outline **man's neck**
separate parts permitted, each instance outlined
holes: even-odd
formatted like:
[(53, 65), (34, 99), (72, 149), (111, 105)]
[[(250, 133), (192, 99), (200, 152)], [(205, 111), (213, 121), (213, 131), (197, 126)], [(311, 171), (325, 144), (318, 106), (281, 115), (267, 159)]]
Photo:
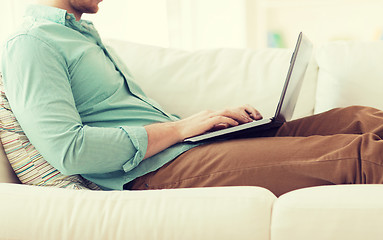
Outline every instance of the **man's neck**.
[(70, 13), (74, 14), (75, 17), (78, 22), (81, 18), (83, 13), (81, 12), (79, 12), (70, 5), (69, 1), (65, 0), (39, 0), (38, 2), (43, 5), (45, 5), (62, 9), (66, 10), (69, 14)]

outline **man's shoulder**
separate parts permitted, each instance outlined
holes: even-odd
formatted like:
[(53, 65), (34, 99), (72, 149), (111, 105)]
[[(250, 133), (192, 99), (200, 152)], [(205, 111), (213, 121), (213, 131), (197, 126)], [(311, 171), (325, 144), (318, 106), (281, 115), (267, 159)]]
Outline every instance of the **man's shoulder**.
[(8, 37), (5, 42), (5, 48), (11, 44), (14, 45), (22, 42), (22, 44), (29, 43), (33, 44), (40, 43), (46, 45), (54, 46), (54, 41), (52, 41), (52, 36), (59, 30), (56, 28), (61, 28), (60, 24), (55, 23), (50, 21), (38, 20), (38, 21), (34, 19), (30, 18), (25, 20), (18, 28), (15, 32)]

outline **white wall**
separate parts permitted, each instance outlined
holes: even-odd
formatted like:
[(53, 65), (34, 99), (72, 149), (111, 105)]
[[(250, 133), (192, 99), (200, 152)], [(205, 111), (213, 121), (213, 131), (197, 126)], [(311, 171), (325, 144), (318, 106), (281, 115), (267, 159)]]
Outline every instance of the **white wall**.
[(207, 48), (227, 47), (240, 48), (246, 47), (247, 43), (246, 22), (246, 0), (168, 0), (168, 12), (170, 43), (172, 47), (191, 50)]
[[(93, 21), (103, 38), (109, 38), (120, 39), (145, 44), (162, 46), (163, 47), (169, 47), (168, 21), (167, 14), (167, 4), (166, 0), (106, 0), (100, 3), (100, 12), (94, 15), (84, 14), (83, 18)], [(18, 25), (22, 23), (22, 19), (24, 15), (26, 7), (37, 2), (36, 0), (0, 0), (0, 43), (1, 49), (8, 36), (14, 32)], [(1, 66), (1, 57), (0, 64)]]
[(380, 39), (383, 29), (383, 0), (247, 0), (258, 2), (253, 5), (251, 12), (260, 13), (253, 20), (256, 35), (263, 37), (257, 41), (252, 43), (257, 48), (263, 47), (267, 46), (265, 37), (268, 31), (273, 31), (281, 34), (287, 47), (292, 47), (295, 43), (297, 36), (300, 31), (304, 31), (313, 41), (317, 46), (329, 41), (340, 40), (376, 40)]
[(0, 0), (0, 67), (1, 65), (1, 51), (4, 44), (8, 36), (12, 34), (17, 26), (22, 23), (22, 18), (24, 14), (27, 4), (31, 3), (32, 0)]
[(5, 40), (9, 35), (13, 33), (14, 29), (22, 22), (22, 18), (24, 14), (26, 5), (32, 1), (30, 0), (0, 0), (0, 42), (1, 46), (3, 45)]
[(169, 46), (169, 41), (167, 15), (167, 4), (166, 0), (105, 0), (99, 4), (100, 11), (94, 15), (86, 14), (82, 18), (92, 20), (98, 30), (99, 30), (101, 37), (119, 39), (146, 44), (167, 47)]
[(317, 46), (329, 41), (340, 40), (377, 40), (381, 38), (383, 31), (383, 0), (378, 0), (168, 0), (168, 11), (170, 46), (190, 50), (217, 47), (252, 48), (256, 49), (268, 47), (268, 32), (280, 33), (285, 47), (293, 47), (300, 31), (304, 31)]
[[(280, 32), (287, 48), (293, 46), (299, 31), (303, 31), (318, 45), (328, 41), (340, 39), (372, 40), (379, 39), (383, 31), (383, 0), (377, 0), (104, 0), (100, 5), (100, 12), (95, 15), (84, 15), (84, 19), (89, 19), (94, 22), (102, 37), (121, 39), (139, 43), (192, 50), (204, 48), (229, 47), (236, 48), (262, 48), (267, 47), (267, 35), (268, 31)], [(3, 44), (5, 37), (10, 34), (21, 21), (26, 5), (35, 0), (0, 0), (0, 44)]]
[[(100, 3), (100, 11), (96, 15), (84, 14), (83, 18), (88, 19), (93, 21), (103, 38), (114, 38), (138, 42), (145, 44), (157, 45), (167, 47), (169, 44), (167, 14), (167, 7), (166, 0), (106, 0)], [(38, 2), (35, 0), (0, 0), (0, 41), (1, 47), (8, 35), (14, 32), (15, 28), (21, 23), (26, 8), (28, 4), (32, 4)]]

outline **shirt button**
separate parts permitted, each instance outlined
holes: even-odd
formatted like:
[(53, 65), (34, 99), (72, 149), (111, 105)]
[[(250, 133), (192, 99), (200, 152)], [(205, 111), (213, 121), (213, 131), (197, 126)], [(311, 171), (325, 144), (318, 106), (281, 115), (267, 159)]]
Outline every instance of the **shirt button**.
[(71, 18), (71, 16), (67, 15), (66, 18), (68, 20), (72, 19)]

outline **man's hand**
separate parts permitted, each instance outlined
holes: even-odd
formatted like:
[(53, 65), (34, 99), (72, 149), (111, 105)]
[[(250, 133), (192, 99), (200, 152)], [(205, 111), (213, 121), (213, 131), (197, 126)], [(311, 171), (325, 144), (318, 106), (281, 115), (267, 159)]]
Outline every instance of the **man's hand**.
[(146, 153), (144, 159), (152, 156), (177, 143), (181, 142), (187, 138), (202, 134), (208, 131), (215, 130), (250, 122), (254, 120), (259, 120), (263, 118), (260, 113), (250, 105), (245, 105), (237, 108), (230, 108), (220, 111), (204, 111), (181, 120), (174, 122), (157, 123), (145, 126), (148, 137), (148, 144)]
[(208, 131), (212, 131), (221, 129), (253, 121), (262, 119), (261, 115), (256, 109), (249, 105), (244, 105), (244, 106), (233, 108), (229, 108), (224, 110), (218, 111), (204, 111), (186, 118), (176, 122), (175, 121), (176, 129), (178, 132), (181, 141), (187, 138), (202, 134)]

